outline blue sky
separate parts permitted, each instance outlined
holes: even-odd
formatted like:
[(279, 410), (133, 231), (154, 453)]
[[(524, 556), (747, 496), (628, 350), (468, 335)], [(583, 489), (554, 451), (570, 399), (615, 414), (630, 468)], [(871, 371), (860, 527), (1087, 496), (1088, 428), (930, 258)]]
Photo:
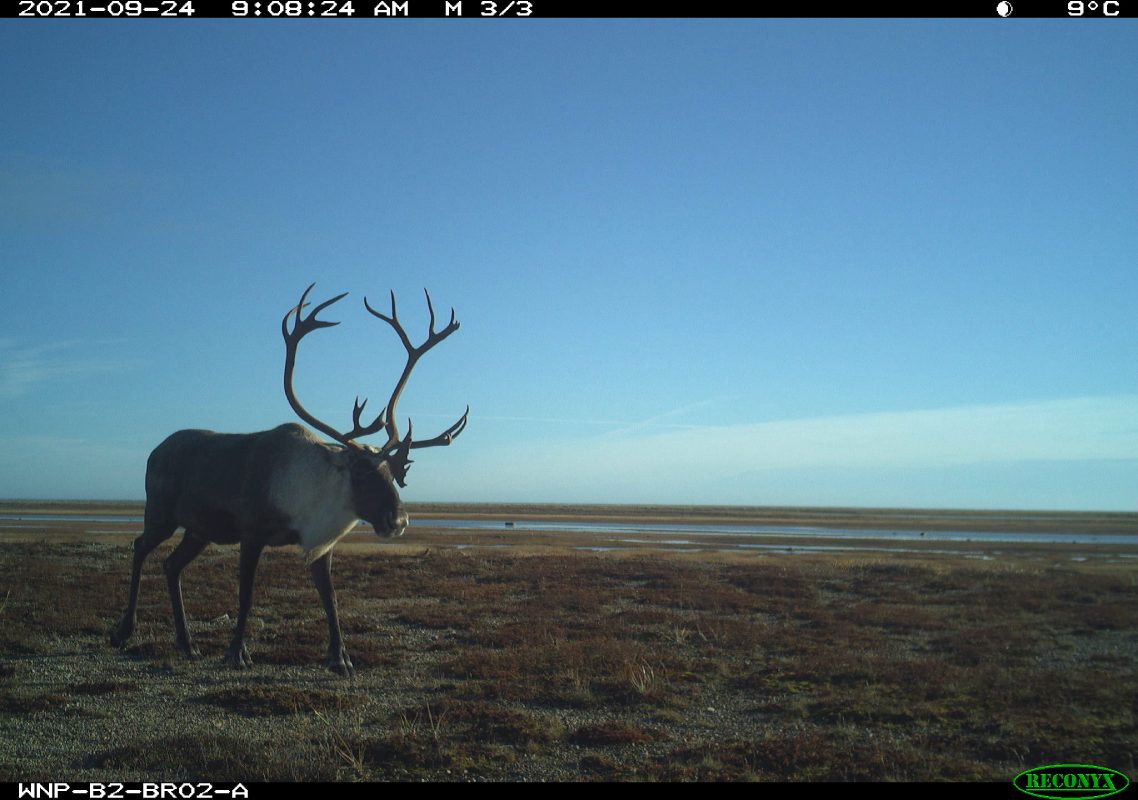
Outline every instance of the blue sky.
[(363, 295), (381, 305), (392, 288), (413, 338), (426, 334), (425, 286), (442, 310), (453, 306), (463, 327), (419, 364), (399, 408), (430, 436), (471, 407), (469, 427), (452, 447), (420, 451), (403, 497), (412, 500), (701, 503), (1138, 510), (1138, 50), (1131, 21), (734, 21), (74, 22), (0, 20), (0, 249), (4, 301), (0, 329), (0, 497), (140, 498), (148, 451), (179, 427), (255, 432), (295, 418), (282, 393), (280, 319), (312, 280), (315, 300), (352, 292), (322, 316), (343, 322), (302, 342), (296, 388), (309, 409), (333, 425), (348, 427), (354, 394), (384, 402), (403, 363), (394, 333), (363, 312)]

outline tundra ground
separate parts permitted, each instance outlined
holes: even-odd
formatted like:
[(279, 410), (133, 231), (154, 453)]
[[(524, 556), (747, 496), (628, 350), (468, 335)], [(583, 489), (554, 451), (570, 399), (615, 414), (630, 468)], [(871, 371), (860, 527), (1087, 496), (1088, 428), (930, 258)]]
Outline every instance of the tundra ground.
[(0, 594), (0, 780), (1007, 780), (1025, 768), (1054, 762), (1101, 764), (1137, 776), (1138, 580), (1134, 567), (1039, 551), (987, 562), (944, 554), (852, 555), (597, 553), (551, 548), (455, 548), (427, 540), (388, 547), (368, 542), (340, 547), (333, 568), (345, 637), (358, 676), (345, 680), (321, 669), (327, 634), (323, 612), (295, 549), (266, 550), (258, 574), (249, 642), (255, 668), (238, 672), (221, 664), (236, 609), (236, 550), (211, 546), (183, 575), (187, 612), (202, 660), (184, 661), (174, 648), (169, 602), (160, 566), (177, 537), (146, 562), (137, 633), (123, 652), (109, 646), (107, 635), (126, 601), (130, 535), (3, 541), (0, 570), (8, 578)]

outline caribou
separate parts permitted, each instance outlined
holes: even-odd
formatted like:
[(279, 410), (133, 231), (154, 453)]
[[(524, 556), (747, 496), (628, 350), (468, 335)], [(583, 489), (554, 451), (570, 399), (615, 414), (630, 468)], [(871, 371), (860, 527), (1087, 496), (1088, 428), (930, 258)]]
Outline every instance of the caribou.
[[(433, 439), (413, 440), (411, 419), (402, 438), (396, 424), (396, 405), (418, 359), (458, 329), (453, 308), (447, 325), (436, 332), (434, 311), (429, 293), (425, 291), (430, 319), (426, 341), (414, 346), (398, 318), (393, 290), (390, 315), (377, 312), (364, 297), (365, 310), (395, 329), (407, 353), (405, 366), (388, 402), (370, 424), (360, 424), (367, 400), (354, 402), (352, 430), (342, 433), (314, 416), (298, 401), (292, 385), (298, 343), (311, 331), (340, 324), (317, 319), (317, 314), (346, 296), (346, 292), (320, 304), (304, 317), (312, 283), (282, 319), (281, 328), (285, 343), (284, 393), (299, 418), (336, 442), (326, 442), (301, 425), (291, 422), (258, 433), (228, 434), (196, 429), (176, 431), (154, 449), (146, 464), (144, 530), (134, 541), (132, 569), (127, 607), (110, 635), (112, 645), (123, 648), (132, 635), (136, 622), (141, 570), (148, 554), (182, 527), (185, 535), (163, 563), (173, 613), (176, 647), (188, 658), (199, 657), (185, 622), (180, 577), (183, 569), (211, 543), (239, 545), (239, 607), (234, 633), (224, 659), (239, 670), (253, 665), (244, 639), (257, 564), (265, 546), (300, 545), (324, 609), (330, 633), (325, 667), (343, 676), (354, 675), (354, 668), (343, 643), (331, 577), (331, 548), (362, 519), (371, 524), (378, 537), (402, 536), (409, 520), (395, 485), (404, 487), (411, 449), (448, 445), (465, 429), (470, 407), (455, 423)], [(383, 430), (388, 440), (382, 447), (360, 445), (356, 440)]]

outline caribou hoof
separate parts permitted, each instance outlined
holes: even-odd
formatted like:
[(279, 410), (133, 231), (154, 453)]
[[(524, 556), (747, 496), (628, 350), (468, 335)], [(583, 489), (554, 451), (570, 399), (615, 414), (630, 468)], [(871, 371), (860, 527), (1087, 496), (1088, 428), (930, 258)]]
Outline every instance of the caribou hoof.
[(347, 652), (341, 649), (338, 654), (329, 654), (323, 665), (326, 668), (343, 677), (354, 677), (354, 668)]
[(178, 642), (175, 644), (184, 657), (190, 660), (197, 660), (201, 658), (200, 652), (190, 642)]
[(133, 632), (133, 625), (128, 623), (125, 620), (120, 622), (110, 630), (110, 643), (117, 648), (122, 648), (130, 638)]
[(238, 646), (232, 646), (227, 650), (225, 658), (226, 662), (232, 667), (236, 669), (247, 669), (253, 667), (253, 662), (244, 644)]

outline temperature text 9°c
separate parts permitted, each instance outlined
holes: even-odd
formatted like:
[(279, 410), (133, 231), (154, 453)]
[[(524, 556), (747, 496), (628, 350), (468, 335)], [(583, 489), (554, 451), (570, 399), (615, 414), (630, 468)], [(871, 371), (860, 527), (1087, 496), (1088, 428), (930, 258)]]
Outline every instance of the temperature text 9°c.
[(1120, 0), (1083, 0), (1070, 0), (1067, 4), (1067, 12), (1069, 17), (1081, 17), (1086, 15), (1099, 13), (1106, 17), (1115, 17), (1120, 15)]

